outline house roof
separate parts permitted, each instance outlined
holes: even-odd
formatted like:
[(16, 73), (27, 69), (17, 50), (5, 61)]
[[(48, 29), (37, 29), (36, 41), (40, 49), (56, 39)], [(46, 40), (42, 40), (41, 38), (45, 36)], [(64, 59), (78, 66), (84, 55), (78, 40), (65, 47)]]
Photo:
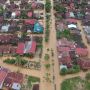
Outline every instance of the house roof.
[(61, 57), (59, 60), (59, 63), (67, 66), (67, 67), (71, 67), (72, 66), (72, 62), (70, 56), (63, 56), (65, 57)]
[(75, 48), (75, 46), (74, 42), (69, 41), (65, 38), (61, 38), (63, 39), (58, 40), (57, 45), (57, 47), (62, 47), (60, 46), (67, 47)]
[(71, 18), (72, 16), (74, 19), (75, 16), (73, 12), (69, 12)]
[(58, 52), (69, 52), (70, 48), (71, 47), (59, 47), (57, 48)]
[(8, 87), (10, 87), (15, 83), (19, 83), (20, 85), (23, 81), (23, 74), (21, 73), (12, 72), (8, 73), (4, 83), (5, 83), (6, 87), (8, 84)]
[(80, 65), (81, 69), (90, 69), (90, 59), (86, 58), (80, 58), (82, 59), (78, 60), (78, 64)]
[(32, 17), (33, 13), (32, 15), (32, 12), (28, 12), (27, 16), (30, 17)]
[(34, 83), (33, 88), (32, 90), (39, 90), (39, 84), (35, 84)]
[(80, 56), (87, 56), (88, 55), (88, 51), (87, 48), (76, 48), (76, 53)]
[(33, 40), (30, 51), (29, 52), (34, 54), (36, 50), (36, 42), (34, 41)]
[(16, 90), (20, 90), (21, 89), (21, 85), (18, 83), (13, 83), (12, 88), (12, 89)]
[(70, 24), (69, 23), (68, 28), (76, 28), (78, 27), (74, 24)]
[(29, 20), (25, 20), (25, 24), (29, 24), (34, 25), (36, 21), (35, 19), (27, 19)]
[(5, 79), (8, 73), (8, 70), (4, 68), (0, 68), (0, 89), (2, 89), (2, 86)]
[(25, 47), (24, 43), (18, 43), (18, 45), (16, 53), (22, 55), (24, 52), (24, 47)]
[(34, 25), (34, 32), (43, 32), (43, 27), (40, 23), (36, 22)]
[(34, 54), (36, 50), (36, 42), (34, 41), (29, 41), (25, 43), (19, 43), (17, 49), (16, 53), (22, 55), (25, 53), (33, 53)]
[(77, 20), (72, 18), (69, 18), (65, 20), (68, 22), (71, 23), (77, 23)]

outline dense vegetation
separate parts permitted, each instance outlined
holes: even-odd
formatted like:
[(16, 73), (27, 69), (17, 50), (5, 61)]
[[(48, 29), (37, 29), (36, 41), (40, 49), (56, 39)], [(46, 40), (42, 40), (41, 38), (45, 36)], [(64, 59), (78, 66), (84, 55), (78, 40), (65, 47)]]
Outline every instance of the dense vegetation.
[(45, 9), (47, 13), (51, 11), (51, 4), (50, 0), (46, 0), (45, 7)]
[(40, 82), (40, 78), (32, 76), (29, 76), (28, 78), (28, 82), (27, 82), (29, 87), (32, 87), (32, 83), (35, 83)]
[(62, 69), (61, 69), (60, 73), (61, 75), (72, 74), (80, 72), (80, 67), (77, 65), (73, 65), (73, 67), (69, 69), (64, 68)]
[(61, 90), (90, 90), (90, 82), (86, 81), (88, 80), (83, 80), (79, 77), (74, 77), (76, 78), (66, 79), (66, 80), (62, 82), (61, 86)]

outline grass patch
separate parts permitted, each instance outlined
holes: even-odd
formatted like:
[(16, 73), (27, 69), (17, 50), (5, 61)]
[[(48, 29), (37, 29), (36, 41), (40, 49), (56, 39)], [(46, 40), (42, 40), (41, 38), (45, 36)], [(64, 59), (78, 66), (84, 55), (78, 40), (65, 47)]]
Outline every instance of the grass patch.
[(83, 80), (79, 77), (75, 77), (75, 78), (66, 79), (66, 80), (62, 82), (61, 86), (61, 90), (90, 90), (90, 82), (86, 81), (88, 80)]
[(40, 78), (32, 76), (29, 76), (28, 78), (28, 82), (27, 82), (29, 87), (32, 87), (32, 83), (40, 82)]

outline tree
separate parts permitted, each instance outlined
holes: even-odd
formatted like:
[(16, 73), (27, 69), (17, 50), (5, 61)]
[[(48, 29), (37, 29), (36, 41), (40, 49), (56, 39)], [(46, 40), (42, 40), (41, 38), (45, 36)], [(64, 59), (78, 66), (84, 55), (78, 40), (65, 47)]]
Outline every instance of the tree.
[(67, 69), (66, 68), (62, 68), (60, 72), (61, 75), (66, 75), (67, 73)]
[(21, 60), (20, 56), (16, 56), (16, 60), (15, 61), (16, 65), (20, 66), (21, 64)]
[(45, 64), (46, 69), (49, 69), (50, 68), (50, 64)]
[(45, 54), (44, 58), (47, 62), (48, 61), (50, 57), (49, 54)]
[(56, 4), (54, 7), (55, 10), (60, 13), (65, 13), (66, 12), (66, 8), (63, 6), (59, 4)]
[(50, 12), (51, 8), (51, 4), (50, 0), (46, 0), (45, 8), (46, 12)]

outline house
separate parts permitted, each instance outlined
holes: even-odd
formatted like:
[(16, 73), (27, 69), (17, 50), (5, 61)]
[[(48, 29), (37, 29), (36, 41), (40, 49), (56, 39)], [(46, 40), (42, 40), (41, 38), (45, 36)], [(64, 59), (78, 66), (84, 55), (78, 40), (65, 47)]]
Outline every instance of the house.
[(23, 55), (24, 47), (24, 43), (18, 43), (18, 46), (16, 52), (18, 54)]
[(75, 18), (75, 16), (73, 12), (69, 12), (69, 17), (74, 18)]
[(60, 70), (64, 69), (63, 68), (67, 69), (67, 66), (65, 65), (60, 65)]
[(66, 47), (75, 48), (75, 42), (69, 41), (65, 38), (61, 38), (63, 39), (58, 40), (57, 45), (57, 47)]
[(36, 42), (34, 41), (29, 41), (25, 43), (18, 43), (18, 47), (17, 48), (16, 53), (21, 55), (29, 53), (35, 54), (36, 48)]
[(76, 48), (76, 51), (77, 55), (81, 56), (79, 57), (84, 57), (88, 55), (88, 51), (87, 48)]
[(15, 54), (16, 52), (16, 47), (9, 45), (0, 45), (0, 55), (7, 54)]
[(11, 44), (16, 43), (20, 40), (19, 39), (17, 36), (17, 35), (10, 34), (12, 35), (10, 35), (6, 34), (8, 35), (1, 34), (0, 37), (0, 44)]
[(73, 24), (69, 24), (68, 27), (69, 29), (73, 28), (77, 28), (77, 25)]
[[(21, 73), (12, 72), (8, 73), (5, 79), (4, 84), (5, 86), (13, 89), (16, 90), (20, 90), (22, 82), (23, 82), (23, 74)], [(17, 88), (18, 88), (19, 89), (17, 89)]]
[(69, 68), (72, 67), (72, 61), (70, 56), (68, 52), (67, 55), (61, 54), (63, 55), (59, 56), (58, 61), (59, 59), (59, 64), (62, 65), (66, 65), (68, 69)]
[(81, 32), (79, 29), (75, 28), (70, 28), (72, 29), (69, 29), (71, 34), (74, 35), (81, 35), (80, 31)]
[(9, 70), (5, 68), (1, 67), (0, 68), (0, 89), (2, 89), (4, 81), (7, 76), (7, 75), (9, 72)]
[(11, 17), (11, 18), (15, 18), (14, 19), (18, 16), (20, 16), (20, 11), (14, 11), (16, 12), (12, 12)]
[(1, 32), (8, 32), (10, 25), (11, 24), (5, 24), (7, 25), (3, 25), (1, 28)]
[(34, 84), (32, 90), (39, 90), (39, 84)]
[(35, 19), (27, 19), (29, 20), (25, 20), (25, 24), (28, 25), (34, 25), (36, 21)]
[(85, 70), (90, 69), (90, 59), (88, 58), (80, 58), (80, 60), (78, 60), (78, 65), (79, 65), (81, 69)]
[(69, 23), (77, 24), (77, 19), (72, 18), (68, 18), (65, 20)]
[(45, 3), (44, 0), (34, 0), (38, 3), (40, 3), (44, 4)]
[(77, 43), (72, 42), (67, 40), (68, 39), (63, 38), (65, 39), (58, 40), (57, 46), (58, 56), (59, 64), (64, 65), (68, 66), (66, 67), (68, 68), (72, 67), (73, 58), (74, 59), (76, 59), (80, 57), (86, 57), (88, 55), (88, 51), (87, 48), (83, 47), (77, 47)]
[(13, 83), (12, 87), (10, 87), (14, 90), (20, 90), (21, 89), (21, 85), (18, 83)]
[(27, 15), (30, 19), (33, 15), (33, 13), (32, 12), (28, 12)]
[(41, 33), (42, 33), (44, 29), (42, 25), (40, 23), (36, 22), (34, 25), (34, 32)]

